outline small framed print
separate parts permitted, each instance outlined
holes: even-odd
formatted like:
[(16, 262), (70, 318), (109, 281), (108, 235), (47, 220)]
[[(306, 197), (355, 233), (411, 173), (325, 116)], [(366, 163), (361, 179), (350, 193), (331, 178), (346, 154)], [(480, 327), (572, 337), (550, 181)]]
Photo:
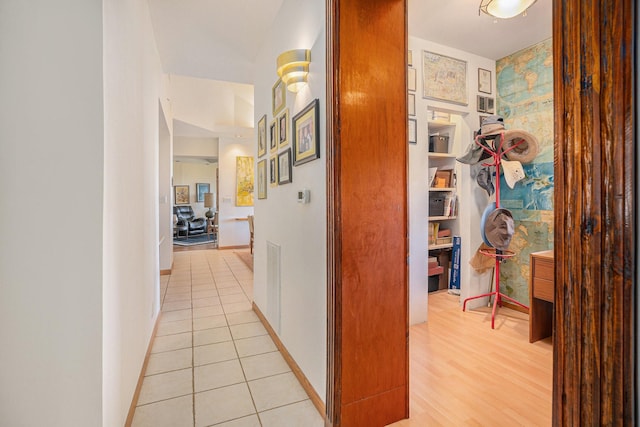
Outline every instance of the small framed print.
[(408, 115), (411, 116), (415, 116), (416, 114), (415, 98), (415, 94), (413, 93), (409, 93), (408, 96)]
[(259, 119), (258, 124), (258, 158), (266, 154), (267, 139), (266, 122), (266, 114)]
[[(320, 158), (319, 123), (319, 100), (315, 99), (292, 118), (292, 126), (294, 158), (294, 165), (298, 166), (316, 159)], [(282, 175), (282, 169), (278, 170)]]
[(277, 120), (273, 120), (270, 125), (269, 138), (269, 142), (270, 152), (274, 152), (277, 150), (278, 144), (278, 138), (277, 131), (278, 127), (277, 124)]
[(196, 183), (197, 202), (204, 202), (205, 198), (204, 197), (205, 193), (209, 193), (210, 191), (210, 184), (208, 183)]
[(176, 205), (186, 204), (190, 204), (189, 185), (174, 185), (174, 201)]
[(490, 94), (492, 93), (492, 88), (491, 71), (480, 68), (478, 68), (478, 91), (483, 93)]
[(417, 126), (416, 119), (409, 119), (408, 122), (408, 139), (410, 144), (417, 144)]
[(270, 186), (274, 187), (278, 185), (278, 159), (277, 155), (273, 155), (275, 156), (270, 157), (269, 164), (269, 180)]
[(289, 148), (284, 151), (278, 154), (278, 184), (280, 185), (292, 182), (292, 159), (291, 148)]
[(477, 98), (477, 111), (483, 113), (493, 114), (495, 109), (494, 102), (494, 98), (478, 95)]
[(267, 163), (266, 158), (258, 162), (257, 172), (258, 190), (258, 199), (267, 199)]
[(279, 149), (287, 145), (289, 141), (288, 142), (289, 134), (289, 109), (284, 110), (286, 111), (278, 118), (279, 127), (278, 125), (278, 137), (279, 145), (278, 143)]
[(416, 87), (417, 83), (416, 84), (417, 79), (416, 74), (416, 69), (409, 66), (408, 70), (407, 83), (409, 92), (410, 91), (416, 91)]
[(412, 56), (412, 50), (408, 50), (408, 66), (412, 66), (413, 65)]
[(278, 81), (274, 85), (272, 89), (272, 113), (274, 117), (285, 107), (286, 101), (286, 86), (282, 80), (278, 78)]

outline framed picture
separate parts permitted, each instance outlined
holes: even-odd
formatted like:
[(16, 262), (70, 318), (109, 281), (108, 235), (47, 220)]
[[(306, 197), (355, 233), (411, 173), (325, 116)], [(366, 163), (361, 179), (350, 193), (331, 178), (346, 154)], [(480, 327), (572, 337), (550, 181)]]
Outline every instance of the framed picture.
[(481, 128), (484, 122), (489, 116), (483, 115), (479, 115), (479, 125)]
[(271, 157), (270, 156), (269, 165), (269, 180), (270, 186), (277, 186), (278, 184), (278, 157), (279, 156), (275, 155)]
[(174, 185), (174, 200), (176, 205), (185, 204), (190, 204), (189, 185)]
[(415, 98), (415, 94), (413, 93), (409, 93), (408, 96), (408, 115), (410, 116), (414, 116), (416, 115)]
[(278, 120), (279, 124), (278, 129), (279, 145), (280, 149), (288, 144), (289, 128), (289, 109), (285, 109), (285, 112), (280, 116)]
[(408, 66), (412, 66), (413, 65), (412, 54), (412, 50), (408, 50), (408, 55), (407, 59), (408, 57), (407, 63), (408, 61)]
[(258, 199), (267, 199), (267, 175), (266, 166), (267, 162), (266, 159), (258, 161), (257, 170), (258, 192)]
[(277, 150), (278, 146), (278, 137), (277, 133), (278, 128), (277, 124), (277, 120), (274, 119), (271, 123), (270, 125), (269, 138), (269, 142), (270, 152), (274, 152)]
[(254, 158), (251, 156), (238, 156), (236, 159), (236, 206), (253, 206), (254, 188), (254, 171), (253, 167), (254, 163)]
[(260, 119), (258, 123), (258, 158), (266, 154), (267, 149), (266, 148), (267, 141), (266, 122), (267, 119), (265, 114)]
[(478, 95), (477, 98), (477, 111), (480, 112), (484, 113), (493, 114), (494, 113), (495, 105), (494, 98)]
[(272, 113), (274, 117), (285, 107), (286, 101), (286, 86), (282, 80), (278, 78), (278, 81), (274, 85), (272, 89)]
[(454, 58), (427, 51), (423, 51), (423, 97), (425, 98), (448, 102), (463, 105), (468, 105), (467, 88), (467, 62)]
[(197, 202), (204, 202), (204, 194), (210, 192), (210, 184), (208, 183), (196, 183)]
[(292, 161), (291, 148), (289, 148), (284, 151), (278, 154), (278, 184), (280, 185), (292, 182)]
[(483, 93), (490, 94), (492, 93), (491, 71), (480, 68), (478, 68), (478, 91)]
[(453, 169), (447, 169), (445, 170), (436, 170), (435, 177), (433, 183), (433, 188), (450, 188), (452, 184)]
[[(293, 135), (294, 165), (297, 166), (308, 162), (320, 158), (319, 125), (319, 100), (315, 99), (301, 111), (293, 117), (292, 131)], [(282, 171), (280, 168), (280, 173), (282, 176)]]
[(408, 142), (411, 144), (417, 144), (417, 126), (416, 119), (409, 119), (408, 122)]
[(407, 83), (409, 92), (410, 91), (416, 91), (417, 80), (416, 73), (416, 69), (409, 66), (408, 70)]

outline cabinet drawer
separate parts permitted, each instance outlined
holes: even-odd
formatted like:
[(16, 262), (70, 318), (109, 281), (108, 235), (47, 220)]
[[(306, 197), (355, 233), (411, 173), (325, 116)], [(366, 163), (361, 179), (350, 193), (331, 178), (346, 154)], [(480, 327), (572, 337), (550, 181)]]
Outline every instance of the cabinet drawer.
[(547, 280), (554, 281), (554, 264), (553, 260), (549, 259), (536, 258), (534, 262), (534, 266), (533, 277), (536, 278), (541, 278)]
[(538, 277), (533, 277), (533, 294), (534, 298), (536, 298), (551, 302), (555, 301), (554, 300), (554, 285), (552, 280), (549, 280)]

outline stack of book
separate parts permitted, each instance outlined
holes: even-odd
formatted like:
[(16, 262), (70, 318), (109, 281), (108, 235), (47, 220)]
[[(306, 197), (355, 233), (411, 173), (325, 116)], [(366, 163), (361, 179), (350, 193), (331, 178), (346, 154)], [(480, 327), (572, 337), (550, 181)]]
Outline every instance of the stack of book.
[(445, 197), (444, 204), (444, 211), (443, 216), (451, 217), (457, 215), (457, 198), (456, 194), (452, 193), (448, 193)]
[(451, 232), (450, 229), (441, 229), (437, 231), (435, 243), (437, 245), (453, 243), (452, 242)]
[(444, 267), (439, 265), (437, 257), (429, 257), (428, 262), (428, 276), (432, 276), (442, 274), (444, 271)]

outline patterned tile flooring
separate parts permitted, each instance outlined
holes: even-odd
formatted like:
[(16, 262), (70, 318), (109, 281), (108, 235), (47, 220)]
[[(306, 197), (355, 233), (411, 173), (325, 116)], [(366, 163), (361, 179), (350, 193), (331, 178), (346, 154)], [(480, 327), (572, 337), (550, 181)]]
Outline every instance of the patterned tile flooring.
[(322, 427), (324, 422), (252, 309), (253, 273), (232, 250), (199, 250), (174, 253), (174, 266), (171, 276), (161, 276), (161, 316), (132, 423), (132, 427), (202, 427), (213, 426), (236, 427)]

